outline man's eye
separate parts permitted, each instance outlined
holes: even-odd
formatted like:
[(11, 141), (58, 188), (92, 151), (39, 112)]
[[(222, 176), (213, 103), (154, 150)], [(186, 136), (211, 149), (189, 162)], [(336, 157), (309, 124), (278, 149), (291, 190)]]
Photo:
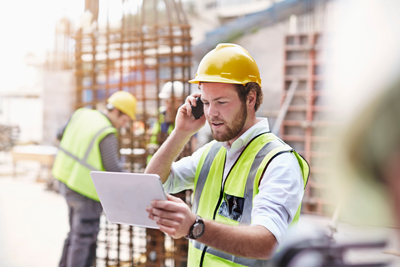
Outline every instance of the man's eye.
[(203, 102), (203, 105), (209, 105), (209, 103), (207, 102)]
[(225, 104), (227, 102), (223, 102), (219, 101), (218, 103), (221, 104)]

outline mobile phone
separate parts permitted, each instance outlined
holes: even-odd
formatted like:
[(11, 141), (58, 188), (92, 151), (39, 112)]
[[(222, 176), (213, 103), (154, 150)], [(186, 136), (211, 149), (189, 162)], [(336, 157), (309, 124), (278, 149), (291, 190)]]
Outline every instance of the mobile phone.
[(201, 97), (197, 97), (196, 100), (196, 106), (191, 105), (193, 117), (194, 115), (195, 119), (197, 119), (201, 118), (204, 113), (203, 104), (203, 103), (200, 98)]

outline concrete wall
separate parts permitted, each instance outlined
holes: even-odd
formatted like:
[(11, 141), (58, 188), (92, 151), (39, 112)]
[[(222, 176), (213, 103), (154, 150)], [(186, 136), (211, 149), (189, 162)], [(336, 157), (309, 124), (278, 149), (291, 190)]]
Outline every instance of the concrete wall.
[[(43, 85), (43, 71), (40, 60), (33, 55), (27, 55), (25, 61), (20, 63), (18, 69), (18, 78), (11, 83), (5, 82), (0, 88), (0, 124), (18, 126), (20, 130), (19, 136), (17, 142), (22, 143), (29, 143), (33, 142), (40, 143), (43, 136), (43, 103), (41, 98)], [(15, 75), (12, 73), (5, 73), (4, 76)]]
[(53, 145), (56, 144), (56, 136), (57, 130), (66, 124), (73, 112), (76, 97), (75, 94), (75, 79), (73, 70), (60, 70), (56, 71), (49, 71), (45, 72), (44, 77), (43, 102), (43, 144)]
[(42, 99), (36, 95), (37, 96), (28, 98), (24, 96), (10, 96), (6, 97), (2, 96), (0, 98), (0, 124), (18, 126), (20, 130), (17, 142), (20, 143), (28, 143), (33, 142), (40, 143), (42, 139), (43, 135), (43, 116), (42, 118), (43, 106)]
[(283, 67), (284, 45), (284, 37), (287, 32), (287, 23), (283, 22), (270, 27), (264, 28), (250, 35), (244, 37), (236, 41), (236, 43), (244, 47), (252, 56), (256, 61), (259, 68), (262, 81), (262, 87), (264, 94), (264, 101), (260, 109), (260, 115), (262, 115), (265, 110), (277, 110), (280, 106), (280, 96), (283, 89)]
[(264, 95), (264, 100), (257, 116), (274, 116), (279, 109), (281, 104), (281, 95), (283, 91), (284, 81), (284, 61), (285, 35), (296, 33), (307, 33), (322, 32), (324, 29), (324, 17), (326, 6), (322, 5), (316, 8), (313, 12), (307, 13), (300, 16), (293, 16), (284, 21), (268, 27), (262, 28), (255, 32), (244, 36), (234, 42), (244, 47), (252, 56), (258, 64), (262, 81), (262, 87)]

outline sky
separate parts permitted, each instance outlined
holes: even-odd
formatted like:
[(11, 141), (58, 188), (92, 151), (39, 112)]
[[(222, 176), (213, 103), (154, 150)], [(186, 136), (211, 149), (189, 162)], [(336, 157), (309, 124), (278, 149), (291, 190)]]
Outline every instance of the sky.
[[(5, 92), (17, 90), (23, 85), (24, 79), (20, 78), (24, 76), (25, 70), (24, 59), (29, 52), (42, 58), (47, 51), (53, 50), (54, 44), (54, 35), (56, 22), (62, 17), (66, 16), (75, 22), (79, 22), (81, 17), (84, 12), (84, 0), (17, 0), (11, 1), (1, 0), (0, 17), (0, 77), (1, 81), (0, 88), (0, 92)], [(118, 20), (121, 16), (121, 6), (122, 0), (100, 0), (100, 6), (109, 6), (109, 16), (110, 20)], [(133, 9), (142, 0), (130, 0), (129, 3)], [(105, 19), (106, 15), (105, 9), (100, 9), (99, 19)]]
[(0, 11), (0, 34), (2, 42), (0, 42), (0, 75), (2, 82), (0, 86), (0, 91), (7, 91), (15, 89), (21, 86), (22, 81), (21, 77), (24, 70), (23, 60), (28, 53), (32, 53), (38, 55), (44, 55), (47, 50), (53, 47), (53, 41), (52, 37), (54, 33), (56, 20), (65, 14), (77, 18), (84, 8), (84, 0), (22, 0), (8, 1), (2, 0)]

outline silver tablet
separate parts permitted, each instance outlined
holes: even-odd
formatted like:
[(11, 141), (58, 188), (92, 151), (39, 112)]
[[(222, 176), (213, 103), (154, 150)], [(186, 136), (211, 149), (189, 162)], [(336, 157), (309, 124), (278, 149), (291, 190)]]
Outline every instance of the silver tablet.
[(146, 207), (150, 206), (152, 200), (166, 200), (167, 198), (163, 189), (159, 175), (154, 174), (123, 173), (119, 172), (111, 172), (91, 171), (91, 176), (104, 211), (108, 220), (113, 223), (125, 224), (149, 228), (160, 229), (154, 221), (149, 219), (146, 211)]

